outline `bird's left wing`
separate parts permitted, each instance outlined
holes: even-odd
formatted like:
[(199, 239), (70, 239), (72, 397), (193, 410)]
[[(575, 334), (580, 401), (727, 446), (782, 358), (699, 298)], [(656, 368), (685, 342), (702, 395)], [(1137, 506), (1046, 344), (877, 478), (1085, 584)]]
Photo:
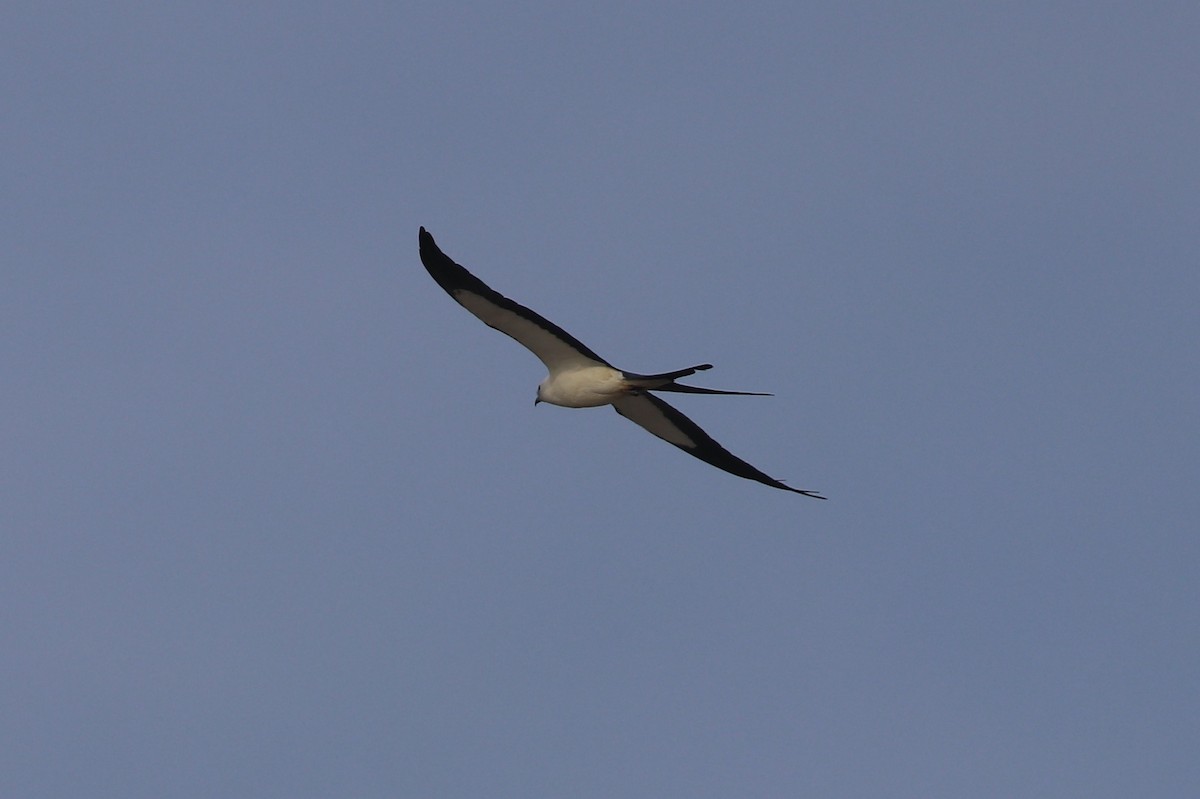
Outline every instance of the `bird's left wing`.
[(434, 280), (456, 301), (486, 324), (513, 338), (531, 351), (552, 371), (580, 366), (611, 365), (561, 328), (530, 309), (498, 293), (442, 252), (430, 234), (422, 227), (419, 232), (419, 249), (421, 261)]
[(646, 391), (626, 395), (613, 403), (615, 410), (621, 415), (660, 438), (707, 463), (737, 476), (756, 481), (772, 487), (819, 499), (826, 499), (816, 492), (792, 488), (764, 473), (728, 451), (685, 415), (664, 401)]

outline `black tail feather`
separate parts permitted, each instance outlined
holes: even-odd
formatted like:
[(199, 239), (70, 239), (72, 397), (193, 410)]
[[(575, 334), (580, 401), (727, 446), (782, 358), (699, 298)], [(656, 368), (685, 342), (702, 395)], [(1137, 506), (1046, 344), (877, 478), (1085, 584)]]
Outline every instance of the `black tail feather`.
[(759, 396), (774, 396), (770, 393), (735, 391), (719, 390), (680, 384), (672, 382), (661, 386), (651, 387), (647, 390), (656, 391), (701, 394), (724, 395)]
[[(623, 374), (625, 379), (640, 384), (644, 382), (648, 384), (652, 383), (661, 382), (666, 383), (682, 377), (687, 377), (699, 371), (703, 371), (713, 368), (711, 364), (701, 364), (692, 367), (665, 373), (647, 375), (625, 372)], [(646, 385), (647, 388), (651, 388), (651, 385)]]
[(623, 372), (624, 378), (631, 386), (641, 390), (717, 395), (772, 396), (766, 393), (718, 390), (680, 384), (674, 381), (680, 378), (689, 376), (699, 371), (704, 371), (712, 368), (712, 364), (701, 364), (687, 368), (665, 373), (647, 375)]

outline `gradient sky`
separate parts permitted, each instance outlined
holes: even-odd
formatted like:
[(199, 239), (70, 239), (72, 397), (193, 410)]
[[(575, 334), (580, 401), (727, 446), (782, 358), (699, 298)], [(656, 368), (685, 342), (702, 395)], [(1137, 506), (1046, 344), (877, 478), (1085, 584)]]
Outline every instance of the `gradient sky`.
[[(1194, 3), (180, 3), (12, 3), (1, 16), (0, 303), (0, 795), (7, 797), (1019, 797), (1200, 796), (1200, 346), (1200, 12)], [(542, 364), (451, 302), (419, 266), (416, 232), (424, 224), (456, 260), (623, 368), (647, 373), (711, 361), (701, 385), (775, 393), (773, 398), (676, 397), (678, 406), (736, 453), (773, 475), (830, 497), (821, 503), (736, 478), (688, 457), (606, 410), (532, 406)]]

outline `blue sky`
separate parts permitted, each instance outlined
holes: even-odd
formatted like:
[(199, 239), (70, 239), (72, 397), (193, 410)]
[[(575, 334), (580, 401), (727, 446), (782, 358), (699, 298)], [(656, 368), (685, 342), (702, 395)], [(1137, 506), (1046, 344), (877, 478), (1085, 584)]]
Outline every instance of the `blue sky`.
[[(1195, 796), (1200, 789), (1198, 446), (1200, 256), (1200, 13), (1191, 4), (476, 4), (17, 4), (0, 25), (3, 413), (0, 420), (0, 795), (29, 797), (354, 796)], [(451, 302), (418, 264), (418, 226), (491, 285), (547, 315), (619, 367), (648, 373), (711, 361), (703, 385), (775, 393), (774, 398), (678, 397), (677, 405), (736, 453), (773, 475), (829, 496), (821, 503), (738, 479), (688, 457), (608, 411), (532, 407), (542, 364)]]

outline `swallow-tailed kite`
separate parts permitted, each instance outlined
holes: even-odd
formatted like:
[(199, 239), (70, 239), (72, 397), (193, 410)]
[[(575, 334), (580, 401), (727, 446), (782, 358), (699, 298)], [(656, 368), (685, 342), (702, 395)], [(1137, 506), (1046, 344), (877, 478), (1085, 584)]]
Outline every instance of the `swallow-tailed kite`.
[(452, 298), (490, 327), (497, 329), (524, 345), (545, 364), (549, 373), (538, 387), (535, 403), (544, 402), (570, 408), (596, 407), (610, 404), (621, 415), (682, 450), (718, 468), (738, 476), (817, 499), (826, 499), (816, 492), (792, 488), (766, 474), (729, 452), (686, 416), (650, 392), (657, 391), (704, 394), (767, 396), (758, 393), (717, 390), (679, 384), (676, 380), (713, 367), (709, 363), (660, 374), (634, 374), (614, 367), (565, 331), (533, 311), (496, 292), (441, 251), (430, 234), (422, 227), (419, 232), (419, 252), (423, 264), (431, 276)]

